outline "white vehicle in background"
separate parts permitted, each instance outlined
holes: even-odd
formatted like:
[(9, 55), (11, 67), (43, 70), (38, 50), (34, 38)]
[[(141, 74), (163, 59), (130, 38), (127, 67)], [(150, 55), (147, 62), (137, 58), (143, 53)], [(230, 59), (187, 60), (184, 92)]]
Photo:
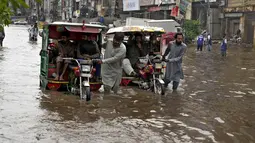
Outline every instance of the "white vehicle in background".
[(164, 29), (166, 33), (170, 32), (174, 32), (174, 33), (178, 32), (182, 32), (182, 29), (179, 23), (172, 19), (160, 20), (147, 19), (141, 18), (128, 17), (127, 19), (126, 17), (126, 26), (141, 26), (156, 27), (160, 27)]
[(137, 18), (132, 17), (128, 17), (127, 19), (126, 17), (126, 26), (146, 26), (146, 21), (153, 20), (151, 19)]
[(29, 23), (26, 21), (17, 21), (13, 23), (16, 25), (27, 25)]
[(89, 24), (99, 25), (103, 25), (99, 22), (90, 22)]
[(174, 33), (178, 32), (182, 32), (182, 29), (179, 23), (174, 20), (170, 19), (165, 19), (167, 20), (149, 20), (145, 22), (146, 24), (146, 26), (155, 27), (162, 27), (166, 32), (166, 33), (170, 32), (174, 32)]

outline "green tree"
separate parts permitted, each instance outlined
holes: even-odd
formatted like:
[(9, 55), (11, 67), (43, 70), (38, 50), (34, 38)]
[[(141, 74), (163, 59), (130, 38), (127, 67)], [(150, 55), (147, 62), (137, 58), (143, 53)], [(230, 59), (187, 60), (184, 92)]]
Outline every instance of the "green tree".
[[(28, 8), (29, 7), (25, 2), (25, 0), (0, 0), (0, 28), (4, 28), (2, 27), (9, 25), (11, 22), (11, 15), (13, 14), (12, 11), (12, 10), (16, 11), (18, 9), (22, 7), (24, 8)], [(41, 0), (36, 0), (36, 2), (41, 2)]]
[(199, 35), (201, 31), (200, 28), (200, 24), (198, 20), (185, 20), (183, 27), (185, 32), (186, 39), (189, 43), (190, 42)]

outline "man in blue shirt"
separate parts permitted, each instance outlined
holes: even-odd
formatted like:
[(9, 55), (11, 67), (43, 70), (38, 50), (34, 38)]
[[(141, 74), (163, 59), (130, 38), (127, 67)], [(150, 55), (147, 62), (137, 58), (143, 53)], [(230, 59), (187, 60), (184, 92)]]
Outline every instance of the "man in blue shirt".
[(201, 36), (198, 36), (197, 41), (197, 51), (202, 51), (203, 46), (204, 42), (204, 38), (203, 35), (199, 35)]
[(221, 53), (222, 57), (226, 57), (227, 45), (227, 41), (226, 34), (224, 34), (223, 39), (221, 45)]

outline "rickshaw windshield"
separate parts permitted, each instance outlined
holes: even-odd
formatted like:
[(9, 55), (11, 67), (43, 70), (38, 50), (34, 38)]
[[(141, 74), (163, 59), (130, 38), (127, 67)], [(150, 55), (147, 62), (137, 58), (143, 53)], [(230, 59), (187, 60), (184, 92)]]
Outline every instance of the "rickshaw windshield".
[(124, 32), (125, 36), (124, 41), (123, 43), (125, 44), (127, 48), (129, 48), (136, 45), (136, 37), (139, 36), (141, 37), (143, 45), (144, 50), (149, 54), (151, 53), (156, 54), (160, 54), (162, 50), (161, 49), (161, 36), (164, 32), (165, 33), (163, 28), (155, 27), (134, 26), (133, 26), (126, 26), (122, 27), (119, 27), (110, 29), (107, 33), (107, 38), (112, 41), (114, 33), (119, 32)]
[(56, 25), (49, 25), (49, 38), (52, 39), (61, 39), (62, 33), (64, 32), (68, 32), (69, 34), (68, 40), (74, 40), (74, 41), (78, 40), (82, 40), (82, 35), (86, 34), (87, 35), (91, 34), (96, 35), (97, 35), (101, 34), (102, 30), (102, 28), (86, 26), (72, 26)]
[(102, 45), (102, 32), (105, 27), (103, 26), (90, 24), (80, 23), (75, 23), (59, 22), (57, 23), (52, 23), (44, 25), (43, 33), (41, 33), (42, 37), (42, 48), (40, 52), (41, 60), (40, 81), (40, 85), (44, 88), (52, 89), (57, 90), (66, 87), (68, 92), (69, 91), (74, 94), (80, 94), (81, 99), (90, 100), (90, 90), (98, 90), (101, 86), (101, 80), (100, 65), (92, 63), (92, 60), (100, 58), (100, 52)]
[(56, 63), (56, 58), (60, 55), (65, 58), (67, 57), (70, 58), (88, 58), (88, 56), (85, 57), (86, 54), (92, 56), (90, 57), (94, 57), (95, 54), (98, 57), (96, 53), (100, 52), (102, 47), (102, 31), (105, 27), (96, 25), (91, 24), (73, 23), (54, 23), (46, 25), (45, 24), (44, 30), (42, 34), (43, 40), (42, 50), (48, 50), (52, 52), (49, 55), (49, 63), (57, 64)]

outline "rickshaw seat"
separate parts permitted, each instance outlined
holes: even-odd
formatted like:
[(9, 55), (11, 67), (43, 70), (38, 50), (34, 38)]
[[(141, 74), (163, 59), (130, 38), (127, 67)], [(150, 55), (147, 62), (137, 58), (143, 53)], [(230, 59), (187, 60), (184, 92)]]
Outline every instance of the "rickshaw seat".
[(69, 64), (68, 67), (69, 69), (73, 70), (78, 67), (77, 65)]
[(154, 59), (153, 58), (152, 63), (162, 63), (162, 60), (158, 59)]
[(137, 68), (140, 69), (142, 69), (146, 67), (146, 64), (140, 63), (138, 65), (137, 63)]

